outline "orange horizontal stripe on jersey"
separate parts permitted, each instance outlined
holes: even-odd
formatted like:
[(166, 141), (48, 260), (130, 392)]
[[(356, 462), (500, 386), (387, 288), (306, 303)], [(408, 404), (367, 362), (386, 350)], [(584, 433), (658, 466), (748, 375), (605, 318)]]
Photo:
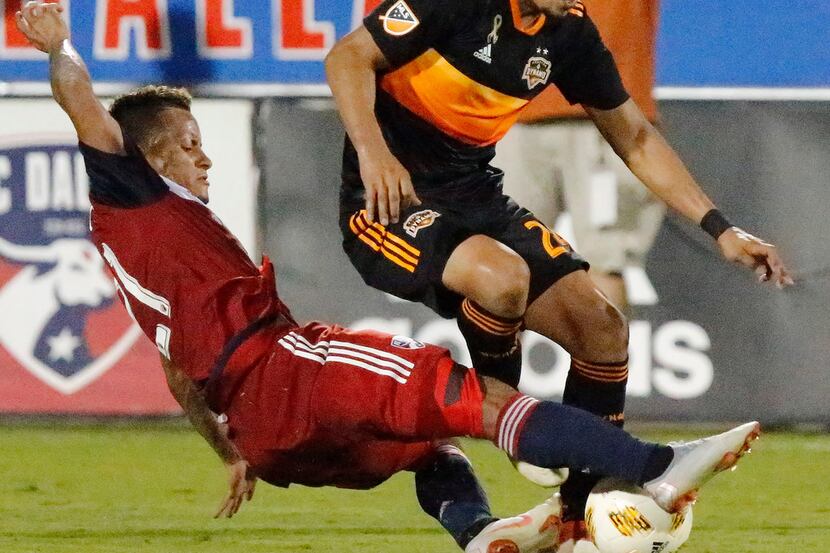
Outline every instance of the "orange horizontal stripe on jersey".
[(410, 272), (414, 272), (417, 265), (417, 259), (414, 263), (410, 263), (403, 259), (394, 251), (389, 248), (389, 244), (384, 242), (382, 238), (372, 229), (365, 229), (361, 230), (357, 225), (357, 216), (355, 215), (350, 218), (350, 227), (354, 234), (374, 251), (379, 252), (392, 262)]
[(519, 329), (521, 325), (521, 323), (517, 321), (513, 322), (505, 322), (494, 318), (488, 314), (482, 311), (468, 299), (465, 298), (463, 302), (462, 307), (469, 312), (478, 316), (483, 320), (497, 328), (508, 331), (515, 331)]
[(381, 87), (399, 103), (441, 131), (461, 141), (474, 145), (485, 146), (495, 143), (503, 136), (516, 120), (521, 109), (527, 104), (528, 100), (507, 95), (477, 82), (454, 67), (435, 50), (431, 49), (420, 56), (382, 78)]
[(416, 257), (420, 257), (420, 250), (411, 245), (405, 240), (392, 233), (384, 226), (379, 223), (375, 222), (370, 223), (365, 215), (367, 211), (361, 210), (358, 215), (360, 216), (358, 220), (365, 228), (370, 226), (383, 235), (387, 239), (395, 243)]

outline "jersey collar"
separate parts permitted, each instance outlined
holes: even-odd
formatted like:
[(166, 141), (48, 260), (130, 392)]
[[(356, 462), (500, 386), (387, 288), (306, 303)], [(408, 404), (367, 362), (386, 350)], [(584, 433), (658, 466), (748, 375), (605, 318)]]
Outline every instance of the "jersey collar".
[(529, 27), (523, 27), (521, 17), (521, 13), (519, 4), (519, 0), (509, 0), (512, 18), (514, 27), (519, 31), (525, 34), (532, 36), (538, 33), (544, 25), (546, 21), (546, 14), (540, 14)]
[(168, 187), (170, 191), (178, 196), (188, 200), (194, 201), (198, 203), (203, 203), (199, 198), (194, 195), (186, 188), (180, 185), (166, 177), (161, 176), (162, 179)]

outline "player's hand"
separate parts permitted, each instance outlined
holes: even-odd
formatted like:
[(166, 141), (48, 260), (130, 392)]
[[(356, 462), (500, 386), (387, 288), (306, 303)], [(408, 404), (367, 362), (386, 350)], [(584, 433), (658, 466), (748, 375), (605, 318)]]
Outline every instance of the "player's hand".
[(31, 44), (41, 51), (48, 53), (61, 46), (64, 40), (69, 39), (69, 29), (60, 14), (65, 10), (60, 4), (43, 2), (43, 0), (34, 0), (26, 3), (21, 10), (15, 13), (18, 29), (24, 34)]
[(717, 241), (723, 255), (727, 259), (745, 266), (755, 271), (761, 282), (771, 281), (779, 288), (793, 285), (794, 281), (788, 270), (781, 259), (775, 246), (760, 239), (748, 233), (737, 227), (731, 227), (721, 234)]
[(229, 490), (220, 507), (213, 517), (216, 518), (223, 516), (230, 518), (237, 513), (244, 499), (251, 500), (254, 494), (256, 482), (256, 478), (246, 460), (239, 460), (233, 463), (225, 464), (228, 471), (228, 478)]
[(385, 151), (361, 158), (360, 170), (365, 189), (365, 206), (368, 221), (378, 221), (384, 226), (390, 223), (397, 223), (402, 210), (421, 203), (416, 194), (408, 171), (402, 165), (386, 148)]

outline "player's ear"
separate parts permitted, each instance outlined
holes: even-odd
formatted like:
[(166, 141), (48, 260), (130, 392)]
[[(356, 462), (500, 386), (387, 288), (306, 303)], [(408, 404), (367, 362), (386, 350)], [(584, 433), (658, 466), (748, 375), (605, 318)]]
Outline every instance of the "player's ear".
[(160, 175), (164, 175), (167, 165), (168, 165), (166, 157), (161, 156), (159, 152), (154, 152), (150, 151), (152, 152), (145, 153), (145, 158), (151, 167)]

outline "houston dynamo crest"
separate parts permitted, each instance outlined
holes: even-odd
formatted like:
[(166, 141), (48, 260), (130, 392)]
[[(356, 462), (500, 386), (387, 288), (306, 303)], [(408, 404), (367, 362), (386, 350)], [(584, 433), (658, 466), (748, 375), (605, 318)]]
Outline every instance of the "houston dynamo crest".
[(88, 182), (82, 158), (72, 137), (0, 141), (0, 371), (9, 363), (23, 367), (52, 388), (66, 394), (72, 394), (95, 380), (126, 354), (140, 334), (115, 297), (115, 288), (96, 249), (89, 239), (89, 217)]

